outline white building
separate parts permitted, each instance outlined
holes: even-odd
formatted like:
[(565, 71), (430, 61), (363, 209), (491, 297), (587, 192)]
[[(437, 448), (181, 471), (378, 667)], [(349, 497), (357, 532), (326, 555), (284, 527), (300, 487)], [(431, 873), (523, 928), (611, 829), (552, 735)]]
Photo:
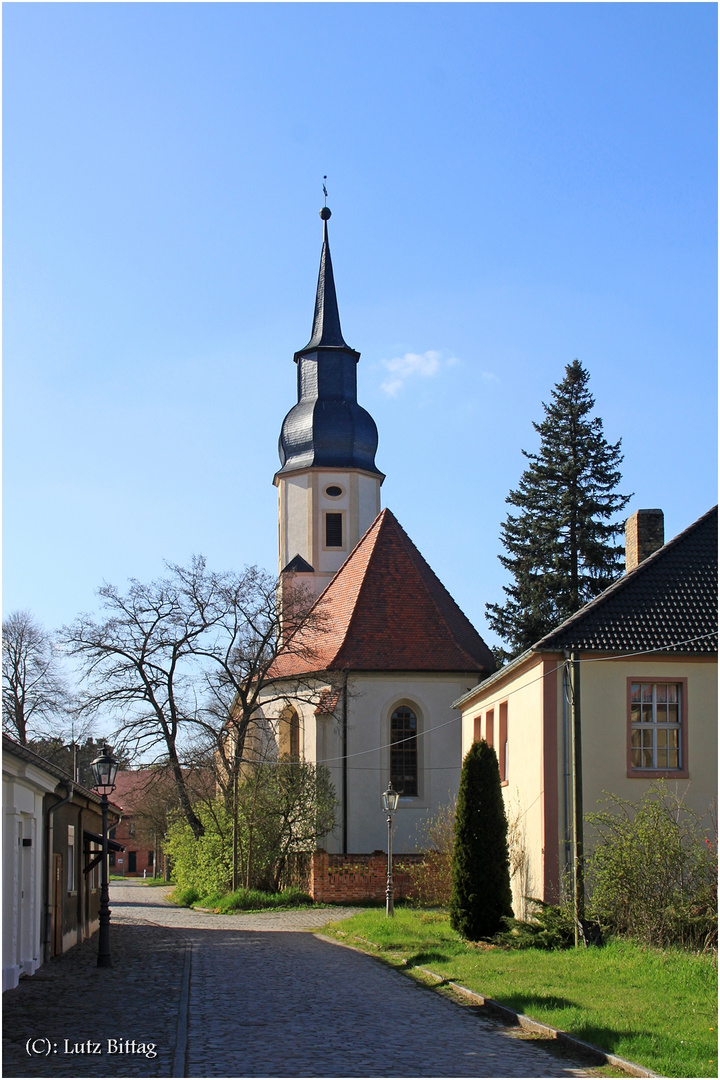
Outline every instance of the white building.
[[(341, 330), (327, 233), (328, 209), (323, 209), (323, 243), (312, 334), (308, 346), (296, 353), (298, 401), (283, 422), (280, 440), (281, 468), (275, 477), (279, 509), (279, 565), (284, 591), (302, 585), (314, 596), (325, 625), (307, 627), (301, 644), (277, 659), (274, 685), (268, 688), (266, 716), (279, 730), (280, 749), (329, 766), (340, 805), (338, 831), (324, 843), (329, 852), (369, 853), (386, 845), (386, 824), (380, 808), (381, 794), (390, 779), (401, 795), (395, 828), (396, 851), (415, 851), (426, 821), (457, 794), (461, 762), (461, 729), (450, 703), (495, 669), (492, 654), (388, 509), (380, 512), (380, 488), (384, 477), (374, 464), (378, 438), (375, 422), (357, 402), (357, 353), (345, 343)], [(298, 678), (315, 690), (312, 706), (295, 691)], [(285, 685), (289, 703), (273, 701)]]
[[(95, 932), (99, 922), (102, 813), (100, 796), (79, 785), (56, 766), (3, 734), (2, 742), (3, 804), (3, 992), (16, 986), (21, 976), (33, 974), (41, 964), (73, 947)], [(117, 808), (111, 804), (110, 820), (113, 825), (118, 819)], [(110, 846), (116, 850), (121, 846), (110, 840)]]
[(54, 792), (58, 779), (29, 756), (21, 755), (22, 748), (3, 738), (3, 783), (3, 991), (17, 986), (21, 974), (33, 974), (43, 961), (42, 931), (44, 866), (43, 803), (45, 796)]

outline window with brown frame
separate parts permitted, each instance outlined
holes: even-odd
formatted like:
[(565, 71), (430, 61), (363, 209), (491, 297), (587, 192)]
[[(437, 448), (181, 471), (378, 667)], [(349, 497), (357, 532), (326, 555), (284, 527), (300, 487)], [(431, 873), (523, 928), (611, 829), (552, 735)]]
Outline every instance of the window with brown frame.
[(670, 681), (655, 681), (636, 679), (628, 679), (628, 774), (634, 776), (687, 776), (686, 680)]

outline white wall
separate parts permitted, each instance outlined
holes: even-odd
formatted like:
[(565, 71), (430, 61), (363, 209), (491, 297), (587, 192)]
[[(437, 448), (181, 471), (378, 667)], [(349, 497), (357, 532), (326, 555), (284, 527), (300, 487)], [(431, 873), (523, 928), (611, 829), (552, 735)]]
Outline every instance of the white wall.
[[(41, 926), (43, 903), (43, 859), (44, 843), (42, 803), (44, 794), (54, 791), (57, 780), (5, 749), (3, 757), (3, 991), (17, 985), (21, 974), (32, 974), (43, 962)], [(22, 839), (30, 841), (30, 846), (23, 845)]]
[[(472, 685), (473, 677), (446, 673), (353, 673), (348, 680), (347, 720), (347, 797), (348, 811), (347, 850), (356, 854), (387, 849), (387, 826), (380, 799), (390, 779), (390, 716), (399, 704), (410, 704), (418, 718), (419, 795), (415, 798), (401, 798), (394, 826), (394, 850), (400, 854), (420, 850), (427, 822), (457, 795), (461, 765), (461, 720), (450, 704)], [(307, 760), (325, 764), (330, 771), (338, 802), (338, 829), (321, 844), (332, 853), (342, 852), (343, 735), (342, 731), (343, 699), (341, 694), (333, 717), (316, 717), (314, 704), (295, 703), (301, 719), (302, 744)], [(328, 685), (319, 678), (318, 686)]]

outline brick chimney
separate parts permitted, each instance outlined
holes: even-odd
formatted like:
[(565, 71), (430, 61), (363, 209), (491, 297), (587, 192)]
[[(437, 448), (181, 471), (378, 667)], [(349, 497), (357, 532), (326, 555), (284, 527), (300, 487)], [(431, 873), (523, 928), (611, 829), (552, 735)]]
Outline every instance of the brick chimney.
[(664, 544), (664, 515), (662, 509), (640, 509), (631, 515), (627, 520), (625, 530), (626, 558), (626, 572), (630, 572)]

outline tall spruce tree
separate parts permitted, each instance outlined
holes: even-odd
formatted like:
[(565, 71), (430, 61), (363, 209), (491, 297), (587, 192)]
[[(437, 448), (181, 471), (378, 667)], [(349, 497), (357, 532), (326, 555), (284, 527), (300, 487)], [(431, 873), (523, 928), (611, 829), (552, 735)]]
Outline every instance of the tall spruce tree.
[(541, 437), (539, 453), (522, 452), (529, 462), (517, 488), (505, 500), (521, 512), (509, 514), (501, 529), (501, 540), (508, 554), (499, 556), (501, 563), (515, 578), (512, 584), (502, 587), (508, 598), (504, 604), (486, 604), (488, 623), (510, 647), (504, 657), (519, 654), (605, 589), (621, 573), (623, 549), (612, 542), (624, 527), (616, 517), (632, 497), (616, 493), (621, 479), (621, 439), (611, 445), (604, 437), (602, 419), (590, 415), (596, 403), (588, 389), (589, 373), (577, 359), (566, 367), (564, 380), (555, 386), (550, 404), (543, 403), (545, 419), (534, 427)]
[(483, 740), (473, 743), (463, 763), (458, 795), (452, 867), (452, 890), (449, 908), (451, 925), (464, 938), (474, 941), (492, 936), (502, 929), (503, 918), (512, 916), (512, 903), (507, 836), (507, 822), (502, 794), (499, 767), (494, 749)]

